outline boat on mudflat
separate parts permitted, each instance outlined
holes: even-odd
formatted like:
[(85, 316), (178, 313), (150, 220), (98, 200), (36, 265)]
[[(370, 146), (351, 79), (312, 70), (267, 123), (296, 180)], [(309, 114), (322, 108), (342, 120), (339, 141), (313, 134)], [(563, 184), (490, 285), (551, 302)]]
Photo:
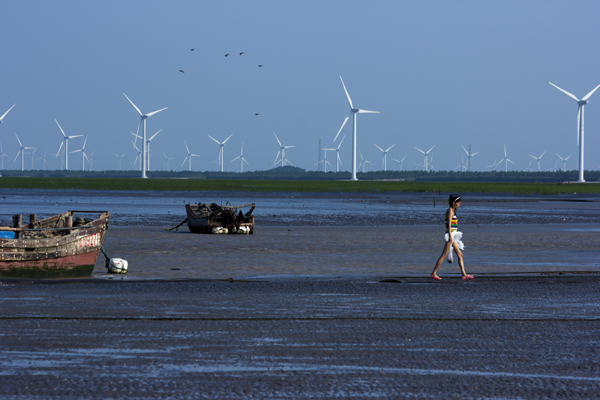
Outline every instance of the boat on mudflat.
[[(252, 203), (240, 206), (220, 206), (215, 203), (208, 204), (203, 203), (201, 204), (186, 204), (187, 224), (191, 232), (196, 233), (237, 234), (253, 234), (254, 228), (254, 216), (251, 215), (255, 208), (255, 204)], [(249, 211), (244, 214), (240, 209), (251, 207)]]
[(0, 226), (0, 277), (39, 278), (85, 277), (91, 275), (103, 241), (105, 233), (109, 226), (110, 213), (103, 211), (68, 211), (45, 219), (37, 220), (36, 214), (31, 214), (29, 224), (23, 224), (21, 215), (13, 215), (13, 226)]

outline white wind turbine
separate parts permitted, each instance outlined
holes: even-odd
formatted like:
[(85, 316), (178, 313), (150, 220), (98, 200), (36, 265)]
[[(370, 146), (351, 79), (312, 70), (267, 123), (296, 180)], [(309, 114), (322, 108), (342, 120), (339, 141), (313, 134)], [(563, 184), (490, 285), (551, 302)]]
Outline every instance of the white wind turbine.
[(600, 85), (597, 86), (585, 96), (580, 100), (572, 94), (549, 82), (553, 86), (574, 100), (578, 103), (577, 128), (577, 143), (579, 146), (579, 171), (578, 182), (585, 182), (584, 177), (584, 107), (588, 102), (588, 100), (591, 96), (600, 86)]
[(420, 149), (415, 147), (415, 149), (416, 149), (423, 154), (424, 154), (424, 168), (427, 173), (428, 171), (429, 164), (428, 161), (428, 156), (429, 154), (433, 149), (436, 145), (435, 145), (426, 152)]
[(140, 115), (141, 117), (140, 125), (141, 123), (143, 126), (143, 134), (142, 149), (141, 174), (141, 178), (147, 178), (146, 173), (147, 169), (146, 162), (147, 158), (146, 157), (146, 145), (145, 147), (146, 139), (146, 120), (153, 115), (158, 113), (168, 108), (168, 107), (146, 114), (143, 114), (137, 106), (127, 97), (124, 92), (124, 95)]
[(3, 161), (3, 160), (5, 157), (10, 159), (10, 158), (7, 154), (3, 153), (3, 151), (1, 143), (0, 144), (0, 155), (1, 165), (1, 169), (4, 170)]
[(119, 155), (113, 152), (114, 155), (119, 158), (119, 170), (122, 171), (122, 167), (121, 165), (122, 157), (128, 153), (124, 153), (121, 155)]
[(391, 159), (399, 163), (400, 172), (401, 171), (403, 171), (403, 162), (407, 156), (406, 154), (405, 157), (401, 159), (403, 160), (398, 160), (394, 158)]
[(387, 154), (391, 148), (392, 148), (396, 145), (394, 144), (391, 146), (386, 150), (384, 150), (380, 147), (373, 143), (376, 148), (383, 152), (382, 166), (383, 170), (383, 171), (387, 171)]
[(492, 168), (495, 173), (496, 171), (496, 167), (503, 161), (497, 162), (497, 158), (493, 161), (495, 162), (491, 165), (486, 167), (487, 168)]
[(219, 158), (218, 156), (219, 161), (218, 161), (220, 169), (220, 172), (223, 172), (224, 158), (223, 160), (224, 152), (224, 146), (227, 141), (231, 138), (233, 134), (230, 135), (230, 136), (225, 139), (222, 143), (213, 138), (212, 136), (208, 135), (207, 136), (217, 143), (220, 147), (219, 152)]
[(322, 150), (324, 153), (324, 157), (322, 161), (323, 163), (324, 168), (324, 172), (327, 173), (327, 167), (328, 163), (333, 169), (333, 165), (327, 160), (327, 151), (336, 151), (336, 148), (323, 148)]
[(464, 164), (464, 157), (465, 156), (461, 155), (461, 164), (454, 169), (454, 171), (456, 171), (460, 169), (461, 172), (463, 172), (467, 171), (467, 167)]
[(361, 164), (359, 164), (358, 168), (359, 170), (362, 165), (362, 172), (365, 173), (365, 168), (371, 164), (372, 164), (371, 162), (365, 159), (364, 158), (361, 151), (359, 149), (359, 154), (361, 158)]
[(338, 146), (335, 150), (336, 150), (336, 173), (340, 171), (339, 166), (341, 165), (343, 166), (340, 155), (340, 149), (343, 142), (345, 138), (345, 135), (340, 142)]
[(567, 156), (569, 157), (563, 158), (559, 155), (556, 152), (556, 154), (563, 163), (563, 168), (562, 170), (563, 172), (566, 171), (566, 162), (572, 155)]
[(17, 103), (13, 104), (13, 106), (8, 109), (0, 118), (0, 122), (1, 124), (4, 118), (8, 113), (16, 104)]
[(156, 132), (153, 136), (148, 139), (147, 138), (146, 144), (147, 162), (147, 170), (150, 171), (150, 143), (163, 129), (161, 128), (160, 130)]
[(498, 164), (500, 164), (503, 162), (505, 162), (505, 172), (507, 172), (507, 168), (508, 162), (510, 162), (514, 165), (515, 164), (512, 160), (508, 159), (506, 149), (505, 143), (504, 145), (504, 158), (502, 158)]
[(278, 152), (273, 165), (277, 164), (280, 153), (281, 155), (281, 165), (282, 167), (286, 165), (286, 163), (292, 163), (287, 160), (287, 159), (285, 155), (285, 151), (286, 149), (295, 147), (295, 145), (290, 146), (286, 146), (282, 145), (275, 132), (274, 133), (274, 134), (278, 143), (280, 147), (280, 149)]
[(461, 144), (461, 146), (467, 155), (468, 156), (468, 160), (466, 169), (470, 172), (471, 172), (471, 158), (476, 155), (480, 153), (481, 152), (471, 153), (471, 149), (469, 144), (469, 151), (467, 151)]
[(379, 111), (375, 111), (363, 110), (358, 108), (354, 108), (350, 97), (344, 83), (340, 75), (341, 81), (346, 95), (350, 106), (350, 113), (345, 119), (340, 129), (334, 139), (334, 143), (341, 131), (350, 117), (351, 115), (353, 118), (353, 126), (352, 149), (352, 175), (351, 180), (357, 180), (356, 171), (356, 156), (357, 144), (356, 123), (357, 119), (356, 115), (360, 113), (379, 113)]
[(186, 142), (184, 141), (185, 146), (187, 151), (187, 156), (184, 160), (182, 164), (182, 167), (188, 159), (189, 163), (188, 171), (191, 171), (192, 159), (193, 156), (199, 157), (199, 155), (192, 154), (189, 150), (189, 149)]
[(87, 140), (88, 137), (86, 136), (84, 143), (81, 149), (76, 150), (71, 152), (72, 153), (82, 152), (82, 171), (85, 171), (85, 161), (87, 158), (89, 163), (89, 159), (85, 151), (85, 147)]
[(15, 134), (20, 146), (20, 149), (15, 158), (13, 162), (15, 162), (19, 155), (20, 153), (21, 155), (22, 172), (23, 170), (24, 172), (24, 160), (25, 150), (33, 150), (37, 148), (33, 147), (27, 147), (23, 146), (18, 137), (16, 133)]
[[(62, 128), (56, 119), (54, 120), (57, 124), (63, 135), (63, 137), (65, 148), (65, 170), (68, 170), (68, 153), (69, 155), (68, 147), (69, 139), (75, 138), (77, 137), (81, 137), (84, 135), (77, 135), (67, 136)], [(61, 146), (60, 146), (56, 156), (57, 158), (62, 148), (63, 143), (61, 141)]]
[(536, 157), (530, 154), (528, 155), (532, 158), (535, 159), (537, 163), (538, 171), (539, 172), (541, 171), (541, 167), (540, 162), (543, 156), (546, 152), (547, 150), (540, 155), (540, 157)]
[(165, 156), (166, 160), (164, 165), (166, 166), (166, 170), (169, 171), (170, 169), (170, 160), (173, 160), (173, 158), (169, 158), (163, 151), (163, 155)]
[(245, 159), (243, 156), (243, 141), (242, 143), (240, 156), (237, 157), (230, 161), (233, 162), (239, 159), (240, 161), (240, 173), (243, 173), (243, 167), (244, 163), (249, 164)]

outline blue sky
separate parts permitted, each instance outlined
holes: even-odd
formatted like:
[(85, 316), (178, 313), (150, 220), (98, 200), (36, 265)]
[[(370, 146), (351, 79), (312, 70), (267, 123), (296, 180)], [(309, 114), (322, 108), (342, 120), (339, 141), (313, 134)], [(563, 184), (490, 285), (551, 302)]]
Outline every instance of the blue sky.
[[(163, 128), (152, 142), (151, 169), (163, 169), (166, 152), (172, 169), (180, 169), (186, 154), (184, 139), (194, 154), (192, 170), (216, 170), (219, 146), (206, 135), (222, 140), (233, 134), (225, 147), (225, 170), (239, 170), (231, 160), (239, 155), (242, 142), (250, 170), (263, 170), (271, 166), (279, 149), (273, 131), (285, 145), (296, 145), (286, 152), (294, 166), (315, 170), (319, 138), (325, 147), (333, 147), (346, 135), (341, 151), (343, 170), (351, 169), (350, 122), (334, 144), (333, 139), (350, 109), (339, 78), (341, 74), (356, 107), (382, 112), (358, 116), (358, 149), (380, 170), (382, 156), (373, 143), (385, 149), (396, 143), (388, 157), (388, 169), (398, 168), (391, 158), (406, 158), (404, 169), (412, 169), (424, 159), (414, 146), (426, 150), (435, 145), (433, 162), (437, 170), (452, 170), (461, 163), (462, 145), (480, 154), (473, 158), (473, 170), (481, 170), (503, 156), (504, 142), (516, 170), (528, 168), (530, 153), (537, 156), (548, 150), (541, 163), (543, 171), (554, 167), (558, 157), (572, 155), (566, 169), (576, 169), (578, 154), (576, 139), (576, 103), (547, 83), (551, 82), (581, 98), (600, 83), (600, 54), (598, 50), (600, 3), (596, 1), (374, 1), (213, 1), (6, 1), (2, 3), (0, 30), (0, 115), (16, 103), (0, 126), (0, 141), (6, 154), (5, 169), (20, 168), (20, 161), (12, 162), (19, 149), (15, 131), (25, 146), (39, 147), (34, 157), (45, 156), (53, 170), (61, 167), (54, 156), (63, 138), (53, 119), (57, 119), (68, 135), (88, 135), (86, 150), (94, 152), (94, 169), (118, 169), (117, 154), (125, 154), (122, 167), (130, 169), (136, 155), (130, 143), (140, 118), (124, 96), (124, 92), (144, 112), (170, 107), (148, 119), (148, 136)], [(586, 169), (600, 169), (600, 93), (594, 93), (585, 109)], [(70, 155), (70, 169), (81, 169), (81, 153)], [(70, 151), (82, 147), (83, 137), (70, 141)]]

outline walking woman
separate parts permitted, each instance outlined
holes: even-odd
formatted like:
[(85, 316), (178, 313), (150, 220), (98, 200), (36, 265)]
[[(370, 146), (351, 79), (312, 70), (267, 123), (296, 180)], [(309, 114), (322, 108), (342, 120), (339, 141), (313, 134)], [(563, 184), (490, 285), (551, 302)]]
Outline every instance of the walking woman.
[(445, 214), (445, 219), (446, 233), (445, 238), (446, 242), (441, 255), (437, 261), (434, 269), (429, 279), (438, 280), (442, 280), (442, 278), (437, 275), (437, 271), (448, 254), (453, 248), (457, 256), (463, 280), (474, 279), (474, 275), (468, 275), (465, 271), (463, 257), (463, 255), (459, 247), (458, 241), (460, 232), (458, 232), (458, 223), (456, 214), (456, 210), (460, 207), (461, 203), (460, 197), (456, 195), (450, 195), (449, 202), (450, 207)]

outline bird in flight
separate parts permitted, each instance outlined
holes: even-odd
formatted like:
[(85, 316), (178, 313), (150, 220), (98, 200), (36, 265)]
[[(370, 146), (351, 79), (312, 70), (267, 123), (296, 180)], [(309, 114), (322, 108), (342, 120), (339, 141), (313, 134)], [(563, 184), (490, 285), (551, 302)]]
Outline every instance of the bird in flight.
[(258, 67), (263, 67), (263, 65), (258, 65)]
[(195, 49), (192, 48), (190, 51), (194, 51)]
[(261, 114), (259, 113), (255, 113), (256, 116)]
[(239, 55), (242, 55), (246, 52), (240, 52)]
[(184, 71), (183, 70), (179, 70), (179, 72), (184, 73)]
[(225, 54), (225, 57), (228, 57), (229, 55), (229, 53)]

